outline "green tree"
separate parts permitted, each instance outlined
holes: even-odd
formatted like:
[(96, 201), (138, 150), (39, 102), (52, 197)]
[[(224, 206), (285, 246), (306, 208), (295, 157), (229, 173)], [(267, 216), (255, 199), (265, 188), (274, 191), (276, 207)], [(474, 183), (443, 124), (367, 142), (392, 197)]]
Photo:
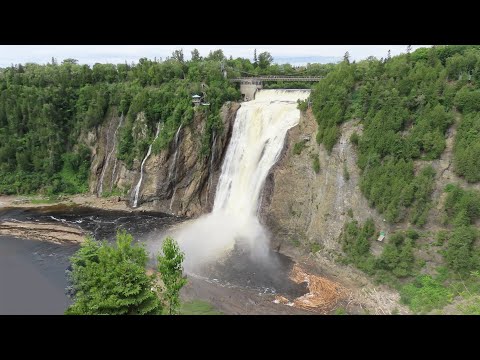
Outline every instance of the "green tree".
[(137, 243), (133, 245), (133, 237), (124, 231), (118, 231), (115, 246), (105, 242), (99, 243), (91, 239), (87, 239), (71, 259), (72, 265), (71, 279), (75, 293), (74, 298), (74, 303), (66, 310), (66, 314), (79, 315), (93, 315), (97, 314), (110, 315), (139, 315), (162, 314), (162, 308), (154, 276), (145, 274), (148, 257), (145, 247)]
[(184, 254), (180, 249), (177, 243), (172, 238), (168, 237), (164, 241), (162, 247), (163, 255), (158, 255), (157, 259), (158, 263), (158, 271), (163, 284), (163, 289), (162, 293), (167, 303), (168, 312), (170, 315), (174, 314), (178, 314), (180, 307), (180, 290), (187, 282), (186, 277), (183, 276), (183, 270), (182, 263), (184, 258)]
[(263, 52), (258, 55), (258, 65), (260, 69), (264, 70), (268, 68), (273, 62), (273, 58), (272, 55), (268, 52)]
[(207, 58), (209, 60), (217, 61), (221, 61), (225, 59), (225, 57), (223, 51), (220, 49), (214, 51), (212, 52), (211, 50)]
[(469, 226), (461, 226), (454, 229), (448, 242), (447, 248), (445, 252), (445, 259), (452, 270), (465, 274), (469, 272), (475, 264), (474, 262), (473, 243), (475, 242), (477, 235), (475, 229)]
[(198, 62), (202, 60), (202, 56), (201, 58), (199, 51), (196, 48), (191, 51), (191, 60), (195, 62)]
[(177, 61), (183, 63), (184, 63), (184, 58), (183, 49), (179, 49), (181, 50), (175, 50), (172, 54), (172, 58)]

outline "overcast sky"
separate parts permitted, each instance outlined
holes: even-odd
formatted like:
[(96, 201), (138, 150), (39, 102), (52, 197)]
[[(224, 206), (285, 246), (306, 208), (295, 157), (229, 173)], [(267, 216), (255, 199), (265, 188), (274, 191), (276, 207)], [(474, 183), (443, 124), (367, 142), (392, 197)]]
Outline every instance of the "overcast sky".
[[(407, 45), (0, 45), (0, 67), (4, 67), (19, 63), (33, 62), (43, 64), (50, 62), (52, 57), (56, 58), (59, 63), (66, 58), (78, 59), (79, 63), (92, 65), (97, 62), (104, 63), (113, 63), (136, 62), (143, 57), (151, 59), (155, 58), (165, 58), (171, 55), (175, 49), (183, 49), (186, 59), (189, 59), (191, 50), (197, 48), (202, 56), (207, 56), (210, 50), (222, 49), (226, 56), (253, 58), (254, 49), (257, 48), (257, 54), (266, 51), (271, 53), (275, 62), (282, 63), (288, 62), (296, 64), (311, 62), (331, 62), (343, 57), (345, 52), (349, 51), (352, 60), (360, 60), (372, 56), (379, 58), (386, 56), (390, 48), (392, 56), (405, 52)], [(423, 47), (419, 45), (413, 45), (413, 49)]]

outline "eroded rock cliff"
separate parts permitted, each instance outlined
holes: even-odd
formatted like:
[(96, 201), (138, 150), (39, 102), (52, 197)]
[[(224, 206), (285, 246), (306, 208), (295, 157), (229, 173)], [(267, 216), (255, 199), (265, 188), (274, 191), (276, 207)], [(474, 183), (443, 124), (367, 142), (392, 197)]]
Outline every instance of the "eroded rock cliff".
[[(233, 102), (228, 102), (222, 107), (221, 116), (223, 127), (222, 131), (213, 135), (210, 154), (206, 157), (200, 154), (202, 136), (206, 122), (201, 114), (196, 114), (191, 124), (180, 129), (178, 135), (177, 141), (173, 140), (168, 148), (157, 154), (152, 153), (145, 163), (143, 179), (139, 196), (139, 207), (178, 215), (194, 217), (207, 212), (212, 208), (216, 186), (220, 173), (222, 161), (229, 141), (236, 112), (240, 105)], [(116, 158), (116, 149), (118, 145), (118, 139), (116, 135), (123, 122), (123, 116), (118, 116), (116, 110), (112, 109), (107, 116), (106, 121), (94, 132), (85, 135), (87, 144), (91, 147), (93, 158), (91, 167), (90, 186), (90, 191), (98, 196), (106, 195), (116, 188), (127, 194), (120, 197), (122, 201), (132, 204), (133, 191), (140, 177), (140, 170), (142, 159), (135, 159), (131, 170), (127, 169), (124, 163)], [(143, 129), (145, 124), (145, 114), (141, 111), (137, 116), (133, 130), (135, 137), (146, 138), (147, 134)]]
[[(302, 114), (299, 124), (289, 131), (283, 152), (279, 160), (270, 172), (265, 185), (262, 202), (262, 219), (274, 234), (274, 245), (287, 251), (302, 246), (310, 246), (316, 242), (325, 253), (341, 251), (339, 239), (345, 222), (352, 218), (363, 221), (372, 216), (378, 228), (388, 228), (387, 224), (375, 210), (370, 208), (359, 187), (359, 170), (356, 164), (357, 156), (354, 148), (349, 139), (354, 130), (361, 134), (361, 125), (356, 121), (349, 121), (342, 126), (341, 137), (329, 155), (323, 146), (317, 144), (315, 140), (317, 125), (312, 114), (309, 110)], [(303, 142), (305, 146), (299, 155), (294, 153), (294, 146)], [(313, 160), (316, 155), (319, 159), (320, 169), (317, 175), (314, 169)]]
[[(315, 140), (317, 125), (311, 111), (307, 110), (301, 117), (298, 125), (289, 130), (282, 154), (268, 175), (262, 197), (261, 220), (272, 232), (271, 241), (274, 248), (313, 268), (332, 279), (337, 280), (351, 290), (349, 299), (344, 305), (353, 313), (389, 314), (395, 312), (404, 314), (410, 311), (399, 303), (400, 296), (397, 292), (383, 285), (376, 285), (364, 274), (350, 265), (342, 265), (337, 261), (342, 252), (341, 236), (345, 223), (353, 218), (361, 222), (370, 217), (374, 220), (376, 227), (389, 232), (395, 230), (394, 225), (389, 225), (377, 211), (369, 207), (359, 188), (360, 173), (356, 165), (357, 157), (354, 146), (350, 142), (350, 136), (355, 131), (361, 134), (362, 128), (358, 121), (353, 120), (346, 123), (341, 127), (341, 137), (329, 155), (322, 145), (318, 145)], [(384, 244), (375, 241), (370, 244), (373, 253), (379, 254)], [(313, 158), (319, 156), (320, 170), (316, 174), (313, 164)]]

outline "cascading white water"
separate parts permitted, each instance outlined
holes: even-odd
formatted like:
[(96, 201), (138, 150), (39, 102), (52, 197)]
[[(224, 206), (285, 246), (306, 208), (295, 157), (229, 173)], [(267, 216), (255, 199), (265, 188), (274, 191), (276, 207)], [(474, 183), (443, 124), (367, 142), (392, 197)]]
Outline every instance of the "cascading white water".
[(158, 123), (155, 137), (153, 141), (150, 145), (148, 149), (147, 153), (141, 164), (140, 177), (138, 182), (134, 190), (134, 201), (133, 206), (134, 208), (138, 206), (138, 199), (141, 186), (143, 179), (144, 169), (144, 165), (149, 156), (150, 156), (152, 149), (153, 142), (157, 139), (158, 136), (160, 131), (160, 123)]
[(216, 138), (216, 132), (214, 132), (211, 154), (210, 162), (209, 171), (208, 185), (206, 195), (206, 202), (208, 203), (210, 189), (212, 184), (213, 169), (213, 165), (215, 160)]
[(309, 90), (262, 90), (257, 93), (255, 100), (243, 103), (237, 113), (230, 142), (222, 167), (221, 175), (218, 184), (212, 213), (184, 224), (170, 235), (178, 241), (180, 246), (185, 253), (185, 268), (192, 271), (195, 266), (217, 258), (233, 248), (236, 242), (247, 247), (255, 258), (266, 255), (268, 247), (268, 235), (266, 229), (261, 225), (257, 216), (260, 204), (260, 195), (268, 173), (277, 160), (282, 150), (287, 131), (298, 123), (301, 114), (297, 107), (297, 99), (305, 100), (309, 95)]
[[(117, 168), (118, 159), (115, 155), (114, 167), (113, 167), (111, 180), (110, 191), (112, 191), (114, 185), (115, 179), (116, 170)], [(116, 141), (116, 135), (123, 122), (124, 118), (123, 112), (122, 111), (119, 124), (115, 132), (114, 137), (114, 141)], [(112, 150), (112, 151), (112, 154), (115, 149), (116, 149), (115, 144)]]
[[(122, 124), (123, 120), (123, 112), (122, 114), (119, 121), (119, 122), (113, 135), (113, 143), (112, 147), (110, 151), (107, 155), (101, 174), (99, 181), (99, 188), (97, 194), (99, 196), (101, 196), (103, 191), (103, 184), (104, 178), (112, 153), (115, 151), (116, 147), (116, 136), (118, 131)], [(108, 149), (109, 146), (108, 135), (107, 133), (107, 141), (106, 148)], [(115, 157), (115, 166), (116, 168), (116, 163), (117, 159)], [(112, 182), (113, 180), (113, 174), (112, 176)], [(115, 171), (115, 168), (114, 169), (113, 171)]]
[(175, 135), (175, 144), (174, 142), (175, 151), (173, 157), (172, 167), (169, 170), (169, 175), (173, 173), (173, 177), (174, 189), (170, 203), (169, 207), (170, 211), (172, 211), (172, 207), (174, 200), (177, 188), (176, 184), (177, 174), (177, 161), (178, 147), (178, 143), (179, 135), (182, 127), (181, 123)]

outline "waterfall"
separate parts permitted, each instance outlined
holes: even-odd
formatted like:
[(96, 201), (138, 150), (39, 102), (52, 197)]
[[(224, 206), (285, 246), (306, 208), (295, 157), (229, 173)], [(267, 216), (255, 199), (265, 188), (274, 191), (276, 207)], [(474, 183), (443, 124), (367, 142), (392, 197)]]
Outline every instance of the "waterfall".
[[(115, 157), (114, 166), (112, 172), (111, 182), (110, 191), (112, 191), (114, 184), (116, 168), (117, 168), (118, 159), (116, 155)], [(119, 124), (116, 130), (114, 135), (114, 139), (116, 139), (116, 135), (123, 122), (124, 118), (123, 112), (122, 111)], [(112, 151), (112, 152), (114, 151), (116, 147), (115, 146), (116, 142)]]
[(232, 249), (236, 243), (249, 250), (252, 257), (263, 259), (267, 253), (269, 240), (267, 231), (259, 221), (258, 214), (262, 189), (269, 171), (278, 159), (283, 147), (287, 131), (298, 123), (301, 114), (297, 107), (297, 99), (305, 100), (309, 95), (309, 90), (262, 90), (257, 93), (255, 100), (243, 103), (237, 112), (230, 142), (222, 166), (212, 212), (197, 219), (187, 222), (171, 234), (186, 254), (185, 265), (186, 270), (193, 270), (195, 266), (216, 259)]
[(149, 156), (150, 156), (152, 149), (153, 142), (156, 140), (159, 134), (160, 130), (160, 121), (157, 125), (157, 128), (155, 137), (153, 141), (150, 145), (148, 149), (147, 153), (141, 164), (140, 177), (140, 178), (134, 190), (134, 202), (133, 206), (135, 209), (138, 205), (138, 199), (141, 186), (143, 179), (144, 169), (144, 165)]
[(210, 159), (209, 174), (208, 184), (206, 194), (206, 201), (208, 204), (209, 193), (211, 188), (213, 172), (213, 167), (215, 155), (216, 139), (216, 132), (214, 132), (212, 147), (212, 154)]
[[(179, 135), (182, 127), (181, 123), (176, 133), (175, 138), (174, 146), (175, 150), (173, 158), (172, 166), (169, 170), (169, 178), (172, 176), (170, 176), (173, 172), (173, 179), (174, 189), (171, 200), (169, 206), (169, 210), (172, 211), (172, 207), (174, 200), (177, 188), (176, 179), (177, 181), (177, 161), (178, 147), (178, 143)], [(169, 182), (172, 183), (171, 179), (169, 179)]]
[[(105, 162), (102, 169), (101, 175), (99, 181), (99, 187), (97, 192), (97, 196), (101, 196), (103, 191), (103, 184), (104, 178), (112, 153), (115, 151), (116, 147), (116, 136), (119, 129), (122, 123), (123, 119), (123, 112), (122, 114), (119, 121), (119, 122), (113, 135), (113, 143), (112, 147), (110, 151), (107, 155)], [(109, 141), (108, 134), (107, 132), (107, 136), (106, 151), (108, 151), (109, 145)], [(117, 160), (115, 156), (115, 158), (115, 168)], [(113, 180), (113, 175), (112, 177), (112, 182)]]

